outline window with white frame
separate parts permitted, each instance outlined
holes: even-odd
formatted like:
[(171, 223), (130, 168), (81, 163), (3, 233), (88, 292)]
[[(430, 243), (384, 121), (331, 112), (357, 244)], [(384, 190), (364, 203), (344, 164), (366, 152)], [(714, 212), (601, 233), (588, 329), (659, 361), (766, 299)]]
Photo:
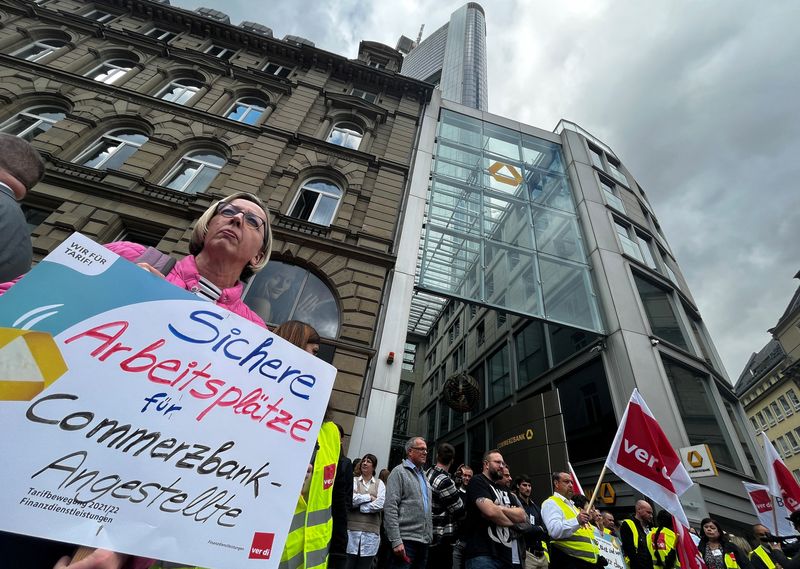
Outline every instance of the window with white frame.
[(20, 112), (0, 126), (0, 132), (13, 135), (26, 140), (30, 141), (40, 134), (47, 131), (57, 122), (65, 118), (66, 112), (60, 107), (49, 105), (31, 107)]
[(142, 145), (148, 141), (148, 136), (142, 132), (131, 129), (117, 129), (106, 134), (93, 144), (75, 160), (77, 164), (101, 170), (112, 169), (119, 169), (125, 161), (137, 151)]
[(161, 184), (169, 188), (186, 193), (193, 194), (205, 191), (211, 184), (227, 161), (222, 155), (216, 152), (207, 150), (196, 150), (185, 155), (163, 180)]
[(624, 203), (617, 195), (614, 185), (606, 180), (602, 177), (600, 177), (600, 184), (601, 188), (604, 192), (606, 203), (621, 213), (625, 213)]
[(155, 39), (164, 42), (168, 42), (177, 37), (177, 33), (160, 28), (154, 27), (147, 31), (144, 35)]
[(293, 68), (282, 66), (271, 62), (267, 62), (262, 69), (262, 70), (268, 74), (284, 78), (288, 78)]
[(767, 421), (763, 412), (760, 411), (755, 415), (759, 421), (760, 424), (762, 429), (767, 430), (769, 427)]
[(781, 395), (778, 400), (782, 408), (784, 413), (787, 417), (791, 416), (794, 412), (792, 408), (784, 395)]
[(749, 419), (752, 425), (755, 432), (758, 433), (760, 430), (760, 428), (755, 418), (756, 417), (750, 417)]
[(784, 436), (782, 435), (777, 437), (776, 441), (778, 444), (782, 454), (785, 459), (792, 455), (792, 451)]
[(769, 407), (766, 407), (762, 410), (767, 419), (767, 421), (770, 427), (777, 425), (777, 422), (771, 411)]
[(641, 251), (637, 242), (633, 238), (631, 234), (633, 232), (632, 228), (615, 219), (614, 223), (617, 234), (618, 235), (623, 252), (629, 256), (641, 262), (644, 262)]
[(786, 394), (789, 400), (796, 411), (800, 410), (800, 400), (796, 394), (793, 389), (789, 389)]
[(784, 420), (784, 416), (777, 403), (773, 401), (773, 402), (770, 403), (770, 407), (774, 414), (776, 418), (779, 422)]
[(11, 55), (28, 61), (35, 62), (40, 60), (68, 44), (66, 40), (55, 38), (46, 38), (34, 41), (15, 51)]
[(792, 452), (796, 453), (800, 452), (800, 446), (797, 439), (791, 431), (788, 431), (785, 435), (787, 442), (788, 442)]
[(634, 231), (644, 263), (653, 270), (658, 270), (658, 266), (654, 258), (652, 250), (652, 244), (650, 238), (638, 231)]
[(288, 215), (292, 217), (327, 226), (331, 224), (338, 208), (343, 192), (335, 183), (325, 179), (313, 179), (304, 183), (301, 187), (295, 202)]
[(102, 23), (106, 23), (114, 19), (114, 15), (108, 12), (102, 10), (94, 9), (85, 14), (84, 17), (91, 20)]
[(235, 52), (235, 50), (214, 44), (213, 44), (204, 51), (205, 53), (218, 58), (226, 61), (230, 59)]
[(203, 85), (200, 81), (194, 79), (182, 78), (173, 80), (159, 91), (156, 96), (161, 99), (179, 104), (186, 104), (193, 96), (199, 92)]
[(348, 148), (354, 149), (358, 149), (364, 135), (363, 130), (355, 124), (350, 122), (339, 122), (333, 126), (326, 141), (334, 144)]
[(102, 63), (90, 71), (84, 76), (106, 84), (113, 84), (129, 71), (137, 64), (133, 59), (119, 58), (114, 58)]
[(367, 91), (360, 89), (352, 88), (351, 95), (358, 97), (371, 103), (375, 103), (378, 98), (377, 94)]
[(266, 101), (256, 97), (244, 97), (236, 101), (228, 111), (225, 116), (229, 119), (251, 125), (254, 125), (263, 114), (267, 106)]

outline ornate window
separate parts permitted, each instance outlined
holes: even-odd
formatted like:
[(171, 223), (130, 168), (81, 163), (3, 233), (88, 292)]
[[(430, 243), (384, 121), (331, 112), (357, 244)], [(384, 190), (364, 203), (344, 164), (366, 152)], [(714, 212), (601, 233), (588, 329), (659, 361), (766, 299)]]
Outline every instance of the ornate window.
[(65, 109), (51, 105), (43, 105), (28, 108), (20, 112), (0, 126), (0, 132), (11, 134), (29, 141), (33, 139), (40, 134), (47, 131), (57, 122), (63, 119), (66, 115)]
[(367, 91), (361, 89), (353, 88), (351, 92), (351, 95), (358, 97), (366, 101), (371, 103), (375, 103), (378, 99), (378, 95), (374, 93)]
[(113, 84), (136, 65), (136, 61), (125, 58), (116, 58), (107, 60), (96, 67), (86, 74), (87, 77), (106, 84)]
[(153, 38), (159, 41), (165, 42), (169, 42), (177, 36), (177, 33), (160, 28), (154, 27), (144, 33), (145, 36)]
[(320, 278), (304, 268), (277, 260), (269, 262), (263, 270), (254, 276), (244, 301), (268, 323), (277, 325), (290, 320), (299, 320), (312, 325), (323, 338), (336, 338), (339, 330), (339, 310), (334, 294)]
[(252, 125), (256, 123), (263, 114), (268, 104), (262, 99), (254, 97), (245, 97), (237, 100), (226, 114), (226, 118), (239, 122)]
[(290, 75), (292, 70), (291, 68), (282, 66), (274, 63), (269, 62), (261, 69), (265, 72), (269, 74), (284, 78), (286, 78)]
[(169, 188), (183, 192), (193, 194), (205, 191), (211, 184), (226, 162), (226, 158), (217, 152), (209, 150), (196, 150), (185, 155), (163, 180), (161, 184)]
[(339, 122), (333, 126), (328, 136), (327, 141), (344, 147), (357, 150), (364, 136), (363, 130), (358, 126), (353, 123), (347, 122)]
[(226, 48), (215, 44), (211, 44), (204, 52), (205, 53), (218, 58), (226, 61), (230, 59), (235, 52), (235, 49)]
[(331, 224), (334, 218), (343, 193), (337, 185), (326, 179), (317, 178), (306, 181), (301, 187), (295, 202), (290, 210), (289, 216), (326, 226)]
[(156, 96), (161, 99), (179, 104), (186, 104), (194, 95), (198, 93), (203, 86), (203, 83), (194, 79), (182, 78), (171, 81), (158, 92)]
[(147, 135), (139, 131), (131, 129), (117, 129), (106, 134), (93, 144), (75, 160), (77, 164), (101, 170), (112, 169), (119, 169), (125, 161), (137, 151), (148, 139)]
[(102, 10), (94, 9), (84, 15), (87, 18), (94, 21), (102, 23), (106, 23), (112, 20), (115, 16), (108, 12)]
[(39, 61), (46, 56), (69, 44), (66, 40), (57, 38), (44, 38), (32, 42), (11, 54), (13, 56), (33, 62)]

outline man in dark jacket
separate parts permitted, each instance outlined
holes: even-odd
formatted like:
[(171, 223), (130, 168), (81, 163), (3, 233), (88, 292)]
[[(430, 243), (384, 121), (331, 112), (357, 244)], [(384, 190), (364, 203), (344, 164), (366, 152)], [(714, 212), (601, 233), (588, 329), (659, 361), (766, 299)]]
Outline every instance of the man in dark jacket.
[(621, 521), (620, 537), (624, 554), (628, 562), (630, 569), (653, 569), (653, 561), (647, 546), (647, 534), (652, 522), (653, 512), (652, 507), (646, 500), (637, 500), (635, 507), (635, 514), (633, 518)]
[(543, 553), (547, 536), (539, 505), (531, 499), (532, 489), (532, 480), (526, 475), (521, 475), (515, 481), (514, 486), (516, 490), (516, 494), (523, 508), (527, 513), (531, 525), (534, 526), (534, 530), (525, 535), (526, 545), (526, 549), (534, 553), (539, 554)]
[(353, 497), (353, 467), (352, 462), (344, 453), (344, 432), (342, 427), (337, 424), (342, 439), (342, 443), (334, 481), (331, 507), (332, 527), (328, 566), (332, 569), (344, 569), (347, 559), (346, 552), (348, 539), (347, 530), (347, 512), (352, 505)]

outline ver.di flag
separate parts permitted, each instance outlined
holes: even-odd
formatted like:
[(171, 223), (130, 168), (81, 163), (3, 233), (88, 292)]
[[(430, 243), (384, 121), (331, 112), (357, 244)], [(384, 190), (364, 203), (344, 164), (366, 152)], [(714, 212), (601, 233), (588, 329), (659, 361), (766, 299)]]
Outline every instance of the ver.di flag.
[(673, 516), (673, 527), (678, 539), (678, 547), (677, 545), (679, 565), (683, 569), (706, 569), (706, 565), (688, 529)]
[(765, 433), (762, 431), (761, 436), (765, 454), (767, 469), (767, 482), (769, 493), (777, 498), (781, 498), (786, 508), (790, 512), (800, 510), (800, 486), (779, 455)]
[(694, 484), (686, 469), (637, 389), (634, 389), (629, 403), (623, 416), (606, 462), (606, 467), (635, 489), (656, 502), (673, 515), (679, 522), (688, 527), (688, 521), (678, 498)]
[[(788, 519), (789, 512), (786, 508), (781, 497), (777, 498), (770, 497), (769, 486), (750, 483), (742, 482), (755, 511), (761, 524), (768, 528), (773, 535), (784, 536), (789, 536), (795, 534), (793, 526)], [(775, 519), (778, 523), (778, 527), (775, 529)], [(776, 510), (773, 514), (773, 505)]]

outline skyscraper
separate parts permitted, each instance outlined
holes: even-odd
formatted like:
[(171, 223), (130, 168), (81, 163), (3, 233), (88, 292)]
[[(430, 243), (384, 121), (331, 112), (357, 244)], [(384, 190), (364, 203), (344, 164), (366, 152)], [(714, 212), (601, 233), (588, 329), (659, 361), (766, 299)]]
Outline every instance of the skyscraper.
[[(449, 100), (484, 111), (488, 110), (487, 70), (486, 55), (486, 27), (484, 10), (478, 3), (470, 2), (453, 12), (449, 21), (407, 53), (401, 71), (403, 75), (433, 83), (440, 87), (443, 99)], [(403, 37), (398, 43), (398, 49), (402, 49)]]

